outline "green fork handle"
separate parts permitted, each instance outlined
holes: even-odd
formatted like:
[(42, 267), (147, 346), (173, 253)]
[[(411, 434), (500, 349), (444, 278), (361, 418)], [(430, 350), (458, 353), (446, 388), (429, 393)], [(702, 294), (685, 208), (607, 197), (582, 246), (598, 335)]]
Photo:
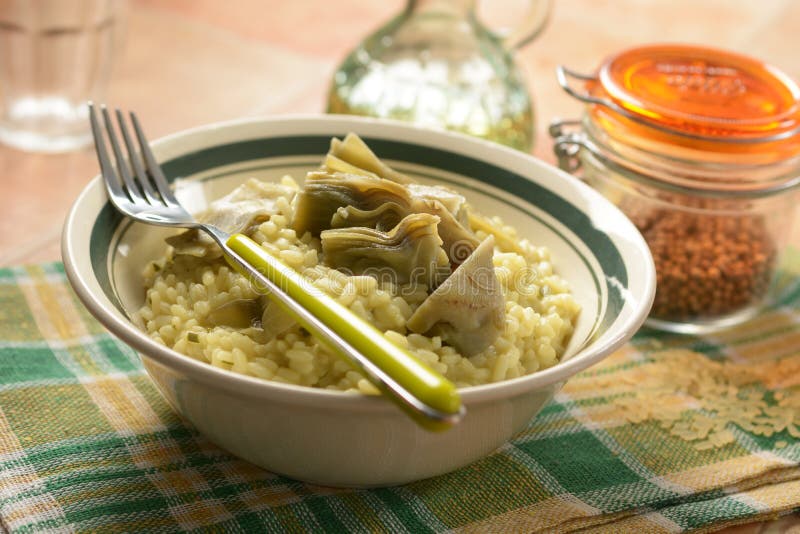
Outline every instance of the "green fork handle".
[[(386, 396), (412, 417), (419, 424), (428, 430), (439, 431), (449, 428), (465, 414), (456, 386), (412, 354), (386, 339), (383, 333), (323, 292), (243, 234), (233, 234), (225, 243), (242, 261), (230, 256), (226, 256), (232, 266), (271, 297), (305, 328), (321, 341), (333, 352), (342, 356), (364, 375)], [(284, 301), (274, 290), (275, 286), (303, 309), (310, 313), (311, 317)], [(353, 352), (342, 347), (341, 342), (329, 335), (333, 332), (362, 357), (354, 362)]]

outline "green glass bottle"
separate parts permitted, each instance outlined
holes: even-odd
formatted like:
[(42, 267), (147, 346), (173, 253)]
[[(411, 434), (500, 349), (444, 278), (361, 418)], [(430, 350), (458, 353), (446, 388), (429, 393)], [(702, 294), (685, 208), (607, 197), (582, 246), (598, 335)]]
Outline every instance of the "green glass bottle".
[(529, 12), (518, 29), (504, 37), (492, 32), (476, 18), (474, 0), (408, 0), (404, 10), (357, 46), (336, 70), (329, 93), (327, 109), (329, 113), (343, 113), (405, 120), (426, 126), (441, 127), (485, 138), (525, 151), (531, 151), (534, 139), (534, 114), (531, 99), (523, 77), (513, 60), (512, 52), (538, 35), (547, 20), (550, 6), (549, 0), (532, 0)]

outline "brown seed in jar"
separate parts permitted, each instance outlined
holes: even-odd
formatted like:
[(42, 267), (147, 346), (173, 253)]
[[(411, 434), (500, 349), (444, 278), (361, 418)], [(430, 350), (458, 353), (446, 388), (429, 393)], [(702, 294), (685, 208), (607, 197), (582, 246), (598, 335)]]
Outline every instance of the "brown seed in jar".
[(735, 215), (712, 215), (661, 209), (626, 210), (647, 241), (653, 255), (657, 274), (657, 289), (651, 317), (674, 321), (702, 320), (737, 312), (761, 300), (769, 289), (776, 262), (776, 250), (761, 217), (749, 214)]

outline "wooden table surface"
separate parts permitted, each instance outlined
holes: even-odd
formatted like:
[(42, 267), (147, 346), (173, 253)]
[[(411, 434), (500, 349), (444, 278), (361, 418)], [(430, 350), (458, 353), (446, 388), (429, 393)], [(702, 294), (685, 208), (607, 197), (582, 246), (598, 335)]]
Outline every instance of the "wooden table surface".
[[(151, 138), (209, 122), (248, 116), (322, 112), (330, 78), (339, 61), (362, 37), (404, 6), (401, 0), (296, 0), (289, 2), (274, 0), (130, 0), (127, 11), (127, 31), (111, 81), (107, 103), (138, 112)], [(550, 24), (540, 38), (519, 52), (516, 59), (526, 75), (536, 103), (538, 132), (535, 154), (552, 163), (552, 144), (546, 133), (547, 124), (555, 117), (578, 117), (582, 106), (563, 93), (555, 81), (554, 68), (563, 63), (581, 71), (592, 71), (607, 55), (633, 45), (657, 42), (684, 42), (711, 45), (747, 53), (776, 65), (796, 80), (800, 80), (800, 0), (556, 0)], [(73, 200), (98, 170), (94, 154), (90, 149), (59, 155), (35, 155), (0, 146), (0, 266), (60, 260), (59, 242), (62, 223)], [(512, 21), (527, 0), (483, 0), (479, 10), (487, 19)], [(793, 518), (764, 525), (730, 528), (730, 533), (780, 532), (797, 523)]]

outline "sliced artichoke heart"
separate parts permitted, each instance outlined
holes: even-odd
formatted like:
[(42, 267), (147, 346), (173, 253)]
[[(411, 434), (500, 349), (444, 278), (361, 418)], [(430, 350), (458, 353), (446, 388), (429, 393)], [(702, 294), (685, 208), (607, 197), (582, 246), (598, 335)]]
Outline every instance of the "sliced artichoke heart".
[(444, 186), (438, 185), (430, 185), (415, 183), (409, 183), (407, 186), (409, 192), (413, 199), (435, 200), (442, 204), (455, 218), (464, 228), (469, 228), (469, 207), (464, 196)]
[(206, 327), (226, 326), (232, 328), (240, 329), (252, 327), (260, 327), (260, 323), (262, 315), (262, 298), (254, 299), (237, 299), (229, 301), (214, 307), (210, 311), (200, 322)]
[(505, 299), (493, 267), (494, 239), (490, 234), (475, 250), (415, 311), (407, 322), (407, 327), (410, 331), (421, 334), (442, 336), (443, 341), (455, 347), (463, 356), (472, 356), (484, 350), (494, 342), (503, 330), (505, 318)]
[(519, 238), (514, 234), (508, 234), (494, 224), (485, 216), (470, 211), (469, 216), (469, 226), (477, 231), (482, 231), (488, 234), (492, 234), (496, 240), (498, 248), (502, 251), (510, 251), (525, 256), (527, 255), (526, 251), (519, 245)]
[(351, 164), (329, 153), (325, 158), (322, 166), (323, 170), (331, 173), (340, 172), (340, 173), (353, 174), (368, 176), (374, 178), (381, 178), (376, 174)]
[(450, 261), (453, 266), (461, 265), (474, 251), (480, 242), (470, 229), (460, 224), (449, 210), (437, 200), (425, 199), (419, 199), (413, 200), (412, 207), (413, 212), (423, 212), (438, 216), (440, 220), (438, 227), (439, 234), (443, 242), (443, 246)]
[(261, 317), (261, 327), (265, 333), (268, 339), (272, 339), (288, 330), (297, 323), (288, 312), (284, 309), (282, 305), (275, 301), (265, 297), (262, 301), (263, 305), (263, 311)]
[(409, 177), (395, 170), (378, 158), (359, 136), (351, 132), (346, 135), (343, 141), (336, 138), (332, 139), (328, 155), (333, 157), (352, 166), (363, 170), (383, 178), (397, 183), (404, 184), (411, 182)]
[(340, 207), (332, 217), (330, 227), (332, 228), (363, 227), (373, 228), (382, 231), (388, 231), (395, 227), (406, 214), (406, 210), (401, 206), (393, 202), (387, 202), (382, 205), (372, 210), (362, 210), (353, 206)]
[(396, 204), (403, 209), (403, 215), (410, 213), (411, 198), (404, 186), (388, 180), (363, 175), (340, 173), (312, 172), (307, 175), (303, 191), (298, 196), (292, 226), (299, 235), (309, 232), (313, 235), (319, 235), (320, 232), (329, 228), (333, 216), (339, 208), (351, 206), (360, 210), (373, 210), (388, 202)]
[[(313, 236), (334, 226), (343, 225), (347, 217), (354, 216), (360, 220), (358, 224), (391, 228), (407, 215), (415, 213), (425, 213), (439, 217), (438, 233), (442, 240), (444, 249), (452, 265), (458, 265), (469, 256), (478, 244), (478, 240), (467, 226), (462, 225), (453, 214), (438, 200), (421, 196), (417, 197), (412, 196), (408, 187), (385, 179), (361, 175), (337, 173), (313, 172), (308, 174), (303, 191), (298, 196), (292, 225), (299, 236), (309, 231)], [(341, 213), (339, 208), (344, 208), (350, 212)]]
[(389, 233), (366, 227), (354, 227), (326, 230), (321, 233), (323, 261), (327, 264), (351, 275), (370, 275), (381, 281), (388, 281), (398, 284), (405, 284), (411, 282), (424, 284), (430, 288), (435, 287), (450, 275), (449, 260), (441, 246), (442, 242), (437, 232), (438, 217), (424, 213), (407, 215)]
[[(228, 233), (238, 233), (251, 234), (259, 224), (278, 212), (276, 201), (281, 197), (292, 199), (297, 192), (293, 187), (277, 183), (262, 182), (252, 178), (227, 195), (212, 202), (205, 211), (195, 216), (196, 220), (215, 226)], [(221, 257), (223, 253), (209, 235), (196, 229), (192, 229), (166, 239), (167, 243), (173, 247), (175, 255), (187, 255), (211, 259)]]

